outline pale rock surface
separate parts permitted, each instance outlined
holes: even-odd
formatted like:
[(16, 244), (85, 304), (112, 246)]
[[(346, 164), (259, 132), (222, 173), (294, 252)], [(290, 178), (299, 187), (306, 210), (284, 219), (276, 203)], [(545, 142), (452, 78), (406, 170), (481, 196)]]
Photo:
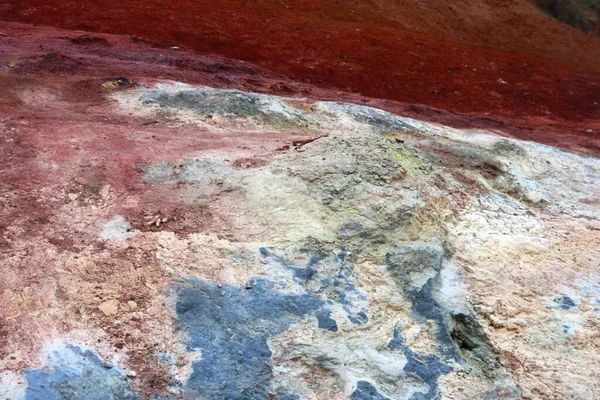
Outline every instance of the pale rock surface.
[[(57, 229), (76, 229), (91, 241), (65, 249), (46, 239), (16, 241), (0, 269), (9, 285), (0, 298), (11, 325), (0, 391), (16, 398), (93, 398), (90, 385), (98, 384), (115, 398), (287, 399), (592, 399), (600, 389), (600, 353), (596, 342), (600, 333), (600, 159), (498, 136), (488, 132), (468, 132), (405, 118), (363, 106), (330, 102), (315, 102), (164, 82), (115, 93), (113, 113), (157, 120), (165, 134), (163, 150), (136, 160), (135, 191), (119, 190), (118, 179), (105, 183), (94, 200), (65, 202), (52, 216)], [(44, 265), (44, 269), (28, 269), (28, 286), (23, 290), (21, 265)], [(150, 136), (141, 130), (129, 132), (130, 138), (147, 143)], [(59, 338), (63, 344), (44, 351)]]

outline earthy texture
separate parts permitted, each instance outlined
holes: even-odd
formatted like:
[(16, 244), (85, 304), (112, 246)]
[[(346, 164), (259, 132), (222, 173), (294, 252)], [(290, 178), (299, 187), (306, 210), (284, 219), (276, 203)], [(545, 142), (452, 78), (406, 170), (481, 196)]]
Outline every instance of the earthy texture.
[(0, 10), (0, 400), (242, 399), (271, 400), (593, 399), (600, 391), (600, 46), (594, 1), (464, 0), (356, 1), (260, 0), (186, 1), (132, 0), (4, 0)]
[[(4, 24), (1, 82), (0, 249), (1, 298), (0, 393), (8, 399), (437, 399), (589, 399), (600, 389), (599, 382), (600, 260), (600, 161), (595, 155), (598, 148), (595, 135), (574, 135), (573, 145), (549, 129), (545, 137), (577, 152), (505, 137), (483, 130), (457, 129), (390, 113), (366, 104), (404, 111), (408, 106), (310, 86), (245, 63), (152, 46), (120, 36), (97, 35)], [(469, 116), (437, 116), (471, 124)], [(413, 113), (431, 117), (434, 111), (418, 107)], [(287, 95), (264, 94), (289, 88)]]
[(151, 38), (157, 48), (185, 47), (252, 62), (292, 78), (324, 86), (332, 86), (367, 96), (425, 105), (452, 111), (528, 118), (566, 120), (573, 123), (599, 116), (600, 112), (600, 38), (584, 33), (556, 20), (527, 0), (421, 0), (399, 1), (364, 0), (352, 1), (266, 0), (258, 1), (222, 0), (217, 3), (206, 0), (106, 0), (83, 3), (79, 0), (5, 0), (0, 6), (0, 20), (6, 20), (57, 26), (62, 28), (133, 35), (141, 42)]

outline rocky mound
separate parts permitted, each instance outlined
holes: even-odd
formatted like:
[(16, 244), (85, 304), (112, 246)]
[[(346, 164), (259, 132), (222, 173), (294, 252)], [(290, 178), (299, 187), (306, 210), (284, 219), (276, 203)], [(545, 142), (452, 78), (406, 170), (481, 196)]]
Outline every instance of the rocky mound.
[[(174, 56), (180, 50), (148, 49), (119, 37), (61, 34), (48, 41), (46, 32), (17, 25), (5, 39), (7, 51), (0, 76), (6, 89), (1, 96), (0, 232), (1, 286), (0, 394), (10, 399), (358, 399), (591, 398), (598, 389), (600, 361), (596, 346), (600, 316), (600, 278), (598, 274), (600, 231), (600, 161), (597, 157), (497, 135), (485, 130), (463, 130), (410, 118), (356, 102), (317, 99), (307, 95), (271, 95), (242, 89), (245, 84), (261, 88), (277, 85), (310, 89), (249, 65), (216, 58)], [(156, 76), (178, 74), (204, 86)], [(172, 65), (192, 62), (195, 68), (182, 72)], [(229, 88), (218, 87), (226, 77)]]

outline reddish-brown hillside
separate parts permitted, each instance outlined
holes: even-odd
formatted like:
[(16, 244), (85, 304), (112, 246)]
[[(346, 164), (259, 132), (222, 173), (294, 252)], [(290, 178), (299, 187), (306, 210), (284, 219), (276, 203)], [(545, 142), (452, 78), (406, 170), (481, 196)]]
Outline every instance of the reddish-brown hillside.
[(597, 117), (600, 112), (600, 39), (556, 21), (525, 0), (433, 1), (414, 0), (398, 1), (368, 0), (352, 1), (264, 0), (260, 1), (228, 0), (215, 1), (107, 0), (88, 2), (69, 0), (7, 0), (0, 7), (0, 19), (53, 25), (67, 28), (135, 35), (252, 62), (297, 79), (302, 79), (322, 85), (332, 85), (370, 96), (422, 104), (460, 112), (564, 119), (578, 121)]

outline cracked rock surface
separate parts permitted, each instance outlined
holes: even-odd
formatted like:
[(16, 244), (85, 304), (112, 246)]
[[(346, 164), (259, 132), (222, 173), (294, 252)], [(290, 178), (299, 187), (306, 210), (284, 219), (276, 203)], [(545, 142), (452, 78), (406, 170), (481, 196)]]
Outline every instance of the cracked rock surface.
[[(161, 80), (115, 89), (109, 105), (95, 110), (104, 120), (86, 121), (75, 106), (67, 123), (31, 126), (14, 119), (0, 119), (0, 137), (18, 148), (11, 165), (3, 166), (1, 291), (0, 394), (13, 399), (415, 399), (590, 399), (599, 391), (600, 354), (597, 350), (600, 316), (600, 159), (485, 132), (468, 132), (402, 117), (377, 109), (353, 104), (282, 97)], [(68, 107), (54, 94), (35, 90), (23, 98), (32, 108), (55, 98), (50, 107)], [(28, 172), (30, 180), (19, 180), (13, 168)]]

